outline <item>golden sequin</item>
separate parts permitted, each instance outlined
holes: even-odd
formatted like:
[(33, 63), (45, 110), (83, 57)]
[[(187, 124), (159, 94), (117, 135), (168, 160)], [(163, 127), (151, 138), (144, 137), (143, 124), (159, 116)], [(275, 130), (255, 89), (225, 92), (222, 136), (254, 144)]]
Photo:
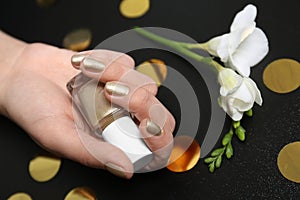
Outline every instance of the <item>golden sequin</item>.
[(289, 180), (298, 183), (300, 183), (300, 142), (293, 142), (295, 143), (291, 143), (285, 146), (280, 152), (277, 159), (277, 164), (280, 171), (283, 176)]
[(97, 199), (96, 196), (95, 192), (90, 189), (91, 188), (85, 187), (79, 187), (72, 189), (66, 196), (64, 199), (65, 200), (95, 200)]
[(288, 93), (293, 91), (297, 89), (300, 85), (300, 66), (299, 62), (296, 61), (291, 59), (279, 59), (275, 61), (274, 61), (268, 65), (264, 71), (263, 76), (263, 80), (265, 85), (271, 90), (278, 93)]
[(47, 181), (51, 179), (57, 174), (59, 170), (61, 165), (61, 161), (60, 159), (56, 157), (40, 155), (41, 156), (37, 156), (29, 162), (29, 168), (28, 166), (29, 173), (33, 179), (39, 182), (43, 182)]
[(192, 138), (188, 136), (179, 136), (174, 138), (174, 145), (172, 151), (169, 161), (170, 164), (166, 167), (171, 171), (176, 172), (184, 172), (189, 170), (193, 168), (197, 163), (200, 157), (200, 146), (197, 141), (196, 141)]
[(88, 29), (78, 29), (69, 33), (64, 37), (63, 42), (63, 46), (68, 49), (75, 51), (81, 51), (87, 49), (91, 43), (92, 38), (92, 34), (90, 30)]
[(159, 87), (165, 80), (167, 76), (167, 68), (166, 64), (162, 61), (158, 59), (151, 59), (148, 61), (144, 62), (136, 67), (136, 70), (148, 76), (154, 80)]
[(149, 10), (150, 6), (150, 0), (122, 0), (120, 4), (120, 8), (119, 8), (122, 15), (127, 18), (137, 18), (142, 16)]
[(17, 193), (16, 193), (10, 196), (7, 200), (32, 200), (31, 196), (25, 193), (21, 192)]

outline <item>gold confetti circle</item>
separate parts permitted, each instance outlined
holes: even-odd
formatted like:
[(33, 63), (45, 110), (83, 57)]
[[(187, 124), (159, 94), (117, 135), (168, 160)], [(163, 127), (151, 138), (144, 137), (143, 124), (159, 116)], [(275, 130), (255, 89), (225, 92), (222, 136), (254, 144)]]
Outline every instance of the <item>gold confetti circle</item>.
[[(176, 172), (184, 172), (189, 170), (193, 168), (197, 163), (200, 157), (200, 146), (197, 141), (196, 141), (192, 138), (188, 136), (179, 136), (174, 138), (174, 144), (169, 161), (170, 164), (166, 167), (171, 171)], [(189, 146), (187, 149), (185, 147)]]
[(49, 156), (39, 155), (41, 156), (37, 156), (29, 162), (29, 166), (28, 168), (30, 176), (36, 181), (41, 182), (49, 181), (51, 179), (57, 174), (60, 168), (61, 164), (61, 159), (58, 158), (53, 156)]
[(87, 187), (79, 187), (72, 189), (66, 196), (64, 199), (65, 200), (97, 200), (95, 192), (91, 189)]
[(36, 4), (40, 7), (43, 7), (44, 8), (52, 6), (56, 1), (57, 0), (36, 0)]
[(283, 176), (287, 179), (294, 182), (299, 183), (300, 183), (300, 142), (293, 142), (295, 143), (291, 143), (285, 146), (280, 152), (277, 159), (277, 164), (280, 171)]
[(75, 51), (81, 51), (87, 49), (91, 43), (92, 38), (92, 34), (90, 30), (88, 29), (81, 28), (81, 29), (74, 30), (69, 33), (64, 37), (63, 42), (63, 46), (68, 49)]
[(265, 85), (271, 90), (278, 93), (288, 93), (293, 91), (297, 89), (300, 85), (300, 66), (299, 62), (296, 61), (291, 59), (279, 59), (275, 61), (274, 61), (268, 65), (264, 71), (263, 76), (263, 80)]
[(156, 82), (157, 86), (160, 86), (165, 80), (167, 76), (167, 68), (166, 64), (162, 61), (158, 59), (151, 59), (148, 61), (144, 62), (136, 67), (136, 70), (148, 76), (154, 80)]
[(122, 1), (119, 8), (121, 13), (124, 17), (131, 18), (137, 18), (142, 16), (149, 10), (150, 6), (150, 0), (122, 0)]
[(10, 196), (7, 200), (32, 200), (31, 196), (26, 193), (20, 192), (18, 193), (16, 193)]

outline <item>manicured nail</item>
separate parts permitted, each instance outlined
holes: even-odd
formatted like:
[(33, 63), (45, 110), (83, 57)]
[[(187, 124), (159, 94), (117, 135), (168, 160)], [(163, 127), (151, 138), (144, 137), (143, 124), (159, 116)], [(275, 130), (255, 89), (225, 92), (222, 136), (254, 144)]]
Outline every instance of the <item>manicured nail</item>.
[(156, 124), (153, 122), (149, 120), (147, 120), (146, 127), (147, 132), (152, 135), (157, 136), (161, 135), (162, 131), (160, 127)]
[(86, 56), (86, 54), (82, 53), (77, 53), (79, 54), (74, 54), (71, 58), (71, 62), (74, 67), (79, 66), (80, 66), (81, 63)]
[(89, 57), (85, 58), (82, 62), (82, 67), (86, 70), (90, 72), (97, 73), (99, 73), (103, 71), (105, 67), (105, 65), (97, 60), (96, 60), (92, 58), (87, 58)]
[(119, 177), (127, 179), (127, 177), (124, 171), (126, 171), (123, 168), (112, 163), (108, 163), (105, 165), (105, 169), (109, 171), (111, 173)]
[(116, 96), (123, 96), (128, 95), (129, 91), (129, 88), (127, 86), (113, 82), (107, 82), (105, 86), (106, 91), (111, 95)]

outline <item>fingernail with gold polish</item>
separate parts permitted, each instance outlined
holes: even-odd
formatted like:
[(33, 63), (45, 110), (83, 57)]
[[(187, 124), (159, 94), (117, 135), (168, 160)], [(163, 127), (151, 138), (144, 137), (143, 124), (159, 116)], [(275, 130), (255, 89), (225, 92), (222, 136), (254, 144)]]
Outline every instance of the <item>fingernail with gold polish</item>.
[(80, 65), (83, 60), (87, 55), (83, 53), (76, 53), (78, 54), (74, 54), (71, 58), (71, 62), (74, 67), (79, 66), (80, 66)]
[(129, 88), (127, 86), (113, 82), (107, 82), (105, 86), (106, 91), (111, 95), (116, 96), (123, 96), (128, 95), (129, 91)]
[(85, 58), (82, 62), (82, 67), (87, 71), (95, 73), (99, 73), (103, 71), (105, 69), (105, 65), (99, 61), (92, 58), (86, 57), (88, 58)]
[(152, 135), (157, 136), (161, 135), (162, 131), (160, 127), (156, 124), (153, 122), (149, 120), (147, 120), (146, 127), (147, 132)]
[(108, 163), (105, 165), (105, 169), (111, 173), (119, 177), (127, 179), (127, 177), (124, 171), (126, 171), (123, 168), (112, 163)]

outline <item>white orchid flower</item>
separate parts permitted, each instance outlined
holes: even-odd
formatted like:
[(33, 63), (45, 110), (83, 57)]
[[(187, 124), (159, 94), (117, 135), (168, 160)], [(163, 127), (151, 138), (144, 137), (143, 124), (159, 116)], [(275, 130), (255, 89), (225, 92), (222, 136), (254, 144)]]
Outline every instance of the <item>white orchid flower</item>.
[(230, 28), (230, 33), (225, 34), (214, 38), (205, 43), (204, 48), (211, 54), (215, 56), (220, 57), (221, 61), (225, 63), (225, 66), (229, 67), (235, 70), (240, 74), (245, 77), (249, 77), (250, 73), (250, 67), (254, 66), (264, 58), (268, 52), (269, 48), (267, 38), (265, 34), (261, 29), (256, 27), (255, 19), (256, 17), (257, 11), (256, 7), (252, 5), (248, 5), (240, 12), (236, 15)]
[(221, 86), (220, 91), (219, 104), (228, 115), (235, 121), (239, 121), (243, 117), (243, 113), (249, 110), (253, 107), (254, 103), (255, 102), (261, 106), (263, 101), (261, 95), (261, 94), (255, 82), (251, 79), (247, 77), (242, 77), (235, 72), (231, 69), (227, 68), (223, 68), (223, 69), (219, 71), (218, 80)]

